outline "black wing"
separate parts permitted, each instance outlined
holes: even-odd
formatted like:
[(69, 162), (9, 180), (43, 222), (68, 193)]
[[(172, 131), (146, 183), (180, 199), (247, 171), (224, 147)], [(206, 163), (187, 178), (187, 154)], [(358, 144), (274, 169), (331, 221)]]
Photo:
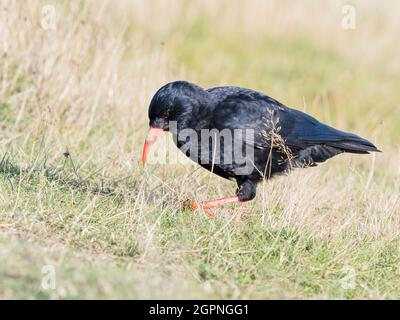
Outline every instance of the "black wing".
[(360, 153), (368, 153), (371, 151), (380, 151), (371, 142), (355, 134), (342, 131), (336, 129), (320, 122), (314, 118), (298, 110), (287, 108), (284, 112), (280, 112), (280, 117), (279, 122), (281, 126), (280, 134), (285, 140), (288, 146), (298, 149), (304, 149), (311, 146), (320, 145), (325, 145), (339, 149), (345, 152)]
[(315, 162), (322, 162), (336, 154), (343, 152), (360, 153), (368, 153), (371, 151), (379, 151), (371, 142), (354, 134), (341, 131), (333, 128), (320, 122), (314, 118), (300, 111), (285, 106), (279, 102), (271, 98), (250, 90), (246, 91), (243, 89), (228, 95), (217, 106), (214, 110), (211, 126), (219, 130), (226, 129), (253, 129), (255, 133), (246, 135), (245, 139), (245, 143), (260, 149), (269, 149), (271, 145), (271, 135), (274, 131), (281, 137), (287, 147), (289, 147), (294, 154), (310, 154)]

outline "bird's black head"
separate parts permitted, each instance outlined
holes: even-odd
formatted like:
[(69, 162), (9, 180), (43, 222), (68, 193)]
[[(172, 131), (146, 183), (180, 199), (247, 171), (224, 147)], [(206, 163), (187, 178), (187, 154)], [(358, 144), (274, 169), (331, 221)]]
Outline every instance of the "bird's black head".
[(159, 89), (151, 100), (148, 113), (150, 122), (149, 124), (151, 128), (158, 128), (168, 132), (170, 121), (177, 121), (179, 123), (184, 122), (189, 114), (195, 113), (200, 106), (205, 104), (206, 97), (207, 93), (203, 89), (196, 85), (185, 81), (176, 81), (167, 84)]
[[(142, 165), (144, 166), (151, 146), (156, 140), (161, 131), (174, 131), (172, 127), (177, 129), (189, 126), (192, 120), (192, 115), (196, 115), (202, 107), (206, 106), (208, 101), (208, 93), (197, 85), (184, 81), (177, 81), (169, 83), (158, 90), (152, 99), (149, 108), (149, 130), (144, 144), (142, 156)], [(172, 126), (170, 125), (172, 121), (176, 121), (176, 125)]]

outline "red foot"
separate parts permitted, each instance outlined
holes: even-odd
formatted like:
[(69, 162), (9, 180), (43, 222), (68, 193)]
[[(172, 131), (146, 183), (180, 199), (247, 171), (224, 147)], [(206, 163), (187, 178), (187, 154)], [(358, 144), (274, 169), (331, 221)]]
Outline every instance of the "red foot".
[[(230, 197), (222, 198), (214, 200), (210, 200), (202, 203), (200, 206), (209, 217), (215, 217), (215, 213), (210, 209), (212, 208), (226, 204), (235, 203), (240, 202), (241, 205), (235, 219), (236, 222), (239, 222), (241, 217), (243, 213), (245, 202), (241, 202), (237, 196), (232, 196)], [(190, 201), (181, 202), (181, 207), (185, 208), (185, 207), (189, 208), (193, 210), (199, 208), (199, 206), (196, 202), (188, 200)]]

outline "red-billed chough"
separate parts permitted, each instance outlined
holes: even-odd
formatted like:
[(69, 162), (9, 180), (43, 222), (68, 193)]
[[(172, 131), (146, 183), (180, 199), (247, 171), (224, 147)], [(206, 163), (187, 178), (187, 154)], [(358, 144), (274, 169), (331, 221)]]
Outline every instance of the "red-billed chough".
[[(335, 129), (298, 110), (290, 108), (262, 93), (249, 89), (230, 86), (205, 89), (185, 81), (177, 81), (168, 84), (159, 89), (152, 99), (149, 108), (150, 129), (143, 148), (142, 165), (146, 163), (150, 145), (154, 142), (161, 131), (170, 131), (178, 148), (203, 167), (224, 178), (236, 180), (238, 188), (235, 196), (205, 202), (200, 205), (208, 215), (213, 216), (212, 208), (223, 204), (241, 202), (241, 207), (236, 219), (240, 219), (244, 203), (255, 198), (257, 185), (263, 178), (269, 178), (277, 174), (288, 172), (291, 168), (313, 166), (343, 152), (365, 154), (379, 151), (371, 142), (354, 134)], [(189, 201), (189, 208), (198, 208), (196, 203)]]

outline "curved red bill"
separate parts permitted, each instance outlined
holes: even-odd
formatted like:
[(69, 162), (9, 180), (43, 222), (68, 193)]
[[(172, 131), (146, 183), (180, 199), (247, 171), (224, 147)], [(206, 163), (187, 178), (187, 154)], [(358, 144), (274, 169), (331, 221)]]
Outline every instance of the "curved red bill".
[(159, 133), (164, 130), (160, 128), (150, 127), (144, 143), (141, 161), (141, 165), (144, 167), (147, 161), (148, 154), (150, 150), (151, 145), (156, 141), (159, 134)]

